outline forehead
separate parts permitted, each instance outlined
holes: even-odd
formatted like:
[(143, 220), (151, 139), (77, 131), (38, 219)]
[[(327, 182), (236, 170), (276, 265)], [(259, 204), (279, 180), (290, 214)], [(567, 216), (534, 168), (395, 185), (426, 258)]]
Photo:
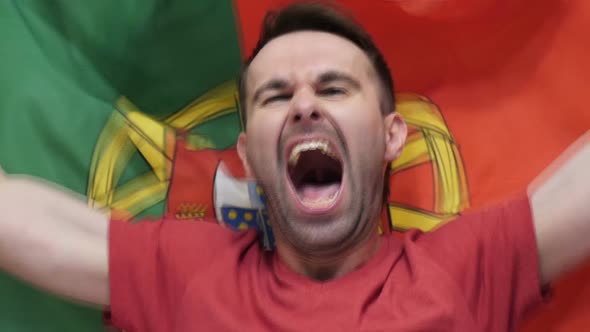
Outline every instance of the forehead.
[(307, 80), (312, 79), (320, 73), (329, 70), (335, 70), (347, 73), (360, 79), (372, 72), (372, 66), (368, 58), (362, 50), (349, 40), (330, 33), (313, 31), (300, 31), (283, 35), (274, 39), (262, 48), (249, 66), (246, 84), (249, 92), (258, 85), (269, 79), (279, 78), (287, 80)]

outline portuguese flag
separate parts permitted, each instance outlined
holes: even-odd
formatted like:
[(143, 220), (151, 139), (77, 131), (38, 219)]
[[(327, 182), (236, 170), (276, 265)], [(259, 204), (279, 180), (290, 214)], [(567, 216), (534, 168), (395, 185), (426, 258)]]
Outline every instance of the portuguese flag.
[[(195, 222), (215, 216), (216, 203), (213, 194), (219, 162), (223, 161), (234, 176), (244, 176), (232, 145), (241, 129), (236, 81), (242, 59), (249, 54), (258, 37), (260, 21), (267, 10), (291, 2), (278, 0), (190, 1), (140, 0), (87, 2), (55, 1), (1, 1), (0, 11), (0, 164), (9, 173), (27, 173), (55, 182), (86, 196), (91, 207), (112, 209), (118, 217), (129, 220), (163, 216)], [(590, 45), (585, 39), (590, 30), (590, 2), (583, 0), (386, 0), (366, 1), (342, 0), (336, 2), (349, 10), (370, 33), (386, 56), (397, 84), (398, 110), (410, 124), (410, 136), (402, 157), (392, 164), (391, 193), (380, 230), (387, 232), (416, 227), (428, 230), (468, 209), (494, 202), (521, 190), (572, 142), (590, 128), (590, 111), (585, 108), (590, 74)], [(5, 274), (0, 275), (0, 331), (105, 331), (100, 310), (88, 309), (34, 289)], [(523, 326), (522, 331), (579, 331), (590, 325), (590, 289), (585, 283), (590, 277), (588, 265), (556, 282), (551, 301)]]

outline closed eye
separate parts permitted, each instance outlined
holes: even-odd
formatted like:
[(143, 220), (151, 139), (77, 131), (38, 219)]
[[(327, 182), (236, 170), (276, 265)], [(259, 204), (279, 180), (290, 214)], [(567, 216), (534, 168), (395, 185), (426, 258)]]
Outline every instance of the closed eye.
[(283, 94), (278, 94), (267, 98), (263, 100), (262, 104), (265, 105), (267, 105), (271, 103), (283, 101), (287, 101), (293, 96), (290, 94), (285, 94), (287, 93)]
[(343, 88), (337, 87), (326, 87), (328, 88), (323, 88), (319, 90), (318, 90), (317, 94), (321, 96), (329, 97), (333, 97), (347, 94), (347, 90)]

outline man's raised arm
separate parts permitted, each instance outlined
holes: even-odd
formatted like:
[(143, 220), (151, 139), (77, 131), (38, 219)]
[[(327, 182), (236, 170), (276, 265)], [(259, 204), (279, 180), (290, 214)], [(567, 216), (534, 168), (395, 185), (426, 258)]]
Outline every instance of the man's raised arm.
[(0, 168), (0, 269), (8, 272), (39, 287), (62, 296), (88, 303), (106, 306), (109, 302), (108, 261), (108, 217), (88, 207), (81, 198), (62, 189), (58, 189), (37, 179), (6, 176)]
[(529, 192), (539, 251), (541, 279), (543, 283), (550, 282), (566, 271), (590, 257), (590, 130), (578, 140), (540, 176), (529, 186)]

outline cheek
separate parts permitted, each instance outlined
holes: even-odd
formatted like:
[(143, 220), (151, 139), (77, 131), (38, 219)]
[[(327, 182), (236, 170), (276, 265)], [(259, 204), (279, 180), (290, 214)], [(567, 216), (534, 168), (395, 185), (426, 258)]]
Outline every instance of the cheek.
[(268, 142), (270, 136), (274, 135), (278, 127), (278, 120), (276, 114), (272, 114), (271, 112), (255, 111), (249, 120), (247, 128), (249, 140), (249, 144), (252, 140), (257, 145), (261, 143)]
[(360, 103), (353, 108), (341, 112), (335, 116), (342, 129), (344, 134), (347, 138), (349, 145), (357, 145), (364, 149), (372, 147), (376, 144), (384, 141), (383, 128), (383, 118), (379, 110), (377, 105), (364, 104)]
[(257, 163), (253, 166), (257, 168), (270, 166), (269, 161), (274, 159), (276, 152), (276, 145), (281, 125), (281, 119), (275, 115), (267, 115), (261, 113), (249, 119), (247, 130), (248, 143), (247, 148), (248, 156), (251, 163)]
[(341, 129), (348, 145), (351, 161), (358, 166), (368, 166), (372, 163), (379, 164), (384, 157), (385, 147), (385, 141), (383, 125), (383, 118), (380, 113), (372, 115), (370, 111), (366, 109), (353, 116), (342, 117), (339, 121)]
[(276, 134), (277, 131), (279, 131), (283, 122), (286, 111), (282, 109), (275, 109), (253, 110), (248, 121), (248, 130), (252, 132), (252, 134), (257, 134), (261, 133), (268, 134)]

